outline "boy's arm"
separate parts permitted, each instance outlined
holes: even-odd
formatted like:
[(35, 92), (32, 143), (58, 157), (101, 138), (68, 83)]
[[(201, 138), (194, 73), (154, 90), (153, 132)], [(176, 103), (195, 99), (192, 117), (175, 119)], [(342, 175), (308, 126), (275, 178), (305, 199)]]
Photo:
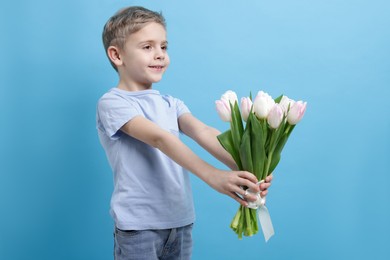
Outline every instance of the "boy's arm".
[(226, 165), (233, 170), (238, 170), (237, 165), (230, 154), (226, 151), (218, 141), (217, 136), (222, 133), (218, 130), (205, 124), (189, 113), (187, 113), (182, 115), (179, 119), (179, 125), (182, 132), (191, 138), (195, 141), (207, 151), (220, 161)]
[[(230, 168), (234, 170), (238, 169), (236, 164), (232, 157), (222, 146), (218, 141), (217, 137), (221, 132), (216, 129), (205, 124), (189, 113), (187, 113), (180, 116), (179, 121), (180, 130), (195, 141), (207, 151)], [(261, 192), (261, 196), (266, 196), (268, 191), (266, 190), (270, 187), (272, 179), (272, 174), (266, 178), (265, 183), (260, 185)]]
[[(244, 198), (245, 192), (240, 186), (246, 186), (255, 191), (259, 191), (258, 185), (256, 185), (257, 179), (253, 174), (245, 171), (224, 171), (217, 169), (204, 161), (193, 152), (178, 138), (174, 135), (160, 127), (151, 121), (141, 116), (136, 116), (125, 124), (121, 129), (125, 133), (141, 141), (158, 149), (168, 156), (177, 163), (193, 173), (213, 188), (218, 191), (231, 197), (246, 207), (247, 202), (236, 195), (239, 194)], [(256, 197), (248, 195), (245, 199), (256, 200)]]

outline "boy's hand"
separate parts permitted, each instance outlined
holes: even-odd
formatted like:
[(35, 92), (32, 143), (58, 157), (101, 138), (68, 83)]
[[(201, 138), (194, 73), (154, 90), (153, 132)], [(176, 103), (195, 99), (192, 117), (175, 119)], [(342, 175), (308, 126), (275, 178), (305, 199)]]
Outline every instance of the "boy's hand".
[[(213, 188), (219, 192), (227, 195), (231, 197), (244, 206), (247, 206), (248, 204), (246, 200), (253, 201), (257, 199), (254, 195), (245, 195), (245, 190), (241, 187), (247, 187), (256, 192), (260, 191), (260, 188), (257, 184), (257, 178), (252, 173), (244, 171), (224, 171), (218, 170), (214, 173), (210, 174), (208, 184)], [(264, 186), (265, 189), (269, 187), (268, 183), (268, 186)]]
[(271, 185), (272, 179), (273, 179), (273, 175), (272, 174), (268, 176), (267, 176), (264, 183), (261, 183), (260, 186), (261, 193), (260, 194), (261, 197), (265, 197), (268, 193), (268, 189)]
[(266, 178), (264, 183), (257, 185), (257, 179), (252, 173), (244, 171), (222, 171), (218, 170), (216, 174), (211, 174), (210, 176), (209, 185), (216, 190), (231, 197), (244, 206), (248, 205), (248, 201), (257, 201), (257, 196), (249, 194), (245, 195), (245, 190), (241, 187), (247, 187), (252, 190), (250, 191), (257, 192), (261, 191), (261, 196), (264, 197), (268, 194), (268, 189), (271, 185), (272, 175), (271, 175)]

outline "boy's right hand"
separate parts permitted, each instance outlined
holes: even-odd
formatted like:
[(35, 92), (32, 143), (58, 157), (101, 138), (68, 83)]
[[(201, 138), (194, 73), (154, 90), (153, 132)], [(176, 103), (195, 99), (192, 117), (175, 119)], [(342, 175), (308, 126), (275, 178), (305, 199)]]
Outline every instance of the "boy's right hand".
[(246, 187), (250, 189), (254, 192), (259, 192), (260, 190), (257, 178), (252, 173), (245, 171), (224, 171), (215, 169), (217, 171), (209, 175), (209, 179), (208, 184), (213, 188), (219, 192), (227, 195), (231, 197), (244, 206), (248, 206), (248, 202), (245, 200), (252, 201), (256, 201), (257, 197), (253, 195), (245, 195), (245, 190), (241, 187)]

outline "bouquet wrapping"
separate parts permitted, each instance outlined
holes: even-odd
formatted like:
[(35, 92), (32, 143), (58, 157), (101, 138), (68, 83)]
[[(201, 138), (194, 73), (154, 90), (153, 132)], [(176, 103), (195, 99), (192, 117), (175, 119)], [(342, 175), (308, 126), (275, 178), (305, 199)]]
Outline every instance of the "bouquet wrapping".
[[(306, 109), (306, 102), (300, 101), (294, 101), (286, 96), (282, 95), (275, 99), (263, 91), (259, 91), (253, 101), (251, 96), (242, 98), (239, 106), (237, 96), (235, 92), (229, 90), (222, 95), (221, 99), (216, 101), (216, 106), (218, 114), (223, 121), (230, 122), (230, 129), (221, 134), (217, 137), (224, 149), (231, 154), (239, 169), (253, 173), (259, 181), (259, 184), (264, 181), (266, 177), (272, 173), (280, 161), (282, 150), (295, 126), (302, 118)], [(257, 201), (248, 203), (247, 208), (241, 205), (233, 219), (230, 226), (241, 240), (243, 236), (251, 236), (257, 233), (259, 229), (257, 219), (259, 219), (266, 242), (274, 233), (272, 223), (268, 210), (265, 206), (265, 199), (260, 196), (260, 193), (255, 193), (243, 187), (246, 192), (257, 196)]]

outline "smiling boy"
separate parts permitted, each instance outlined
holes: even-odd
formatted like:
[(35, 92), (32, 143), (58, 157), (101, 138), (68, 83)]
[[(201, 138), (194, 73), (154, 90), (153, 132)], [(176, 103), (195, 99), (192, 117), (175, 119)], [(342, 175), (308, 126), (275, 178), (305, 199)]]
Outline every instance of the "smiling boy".
[(192, 248), (191, 232), (195, 217), (188, 171), (194, 174), (216, 190), (231, 197), (243, 205), (248, 205), (246, 200), (256, 200), (254, 196), (248, 195), (244, 200), (239, 195), (244, 196), (245, 192), (241, 187), (246, 186), (255, 191), (263, 190), (262, 196), (266, 195), (271, 179), (259, 187), (255, 176), (249, 172), (219, 170), (204, 161), (189, 149), (179, 138), (179, 132), (187, 135), (209, 152), (232, 169), (236, 169), (236, 165), (230, 155), (222, 148), (216, 137), (221, 132), (206, 125), (193, 116), (181, 100), (152, 89), (152, 84), (160, 81), (170, 62), (167, 50), (166, 24), (162, 15), (141, 7), (130, 7), (121, 10), (108, 20), (103, 31), (103, 42), (108, 58), (119, 76), (119, 83), (100, 98), (97, 107), (97, 126), (99, 137), (113, 171), (114, 177), (114, 190), (112, 195), (110, 212), (115, 222), (115, 247), (114, 251), (115, 259), (190, 259)]

